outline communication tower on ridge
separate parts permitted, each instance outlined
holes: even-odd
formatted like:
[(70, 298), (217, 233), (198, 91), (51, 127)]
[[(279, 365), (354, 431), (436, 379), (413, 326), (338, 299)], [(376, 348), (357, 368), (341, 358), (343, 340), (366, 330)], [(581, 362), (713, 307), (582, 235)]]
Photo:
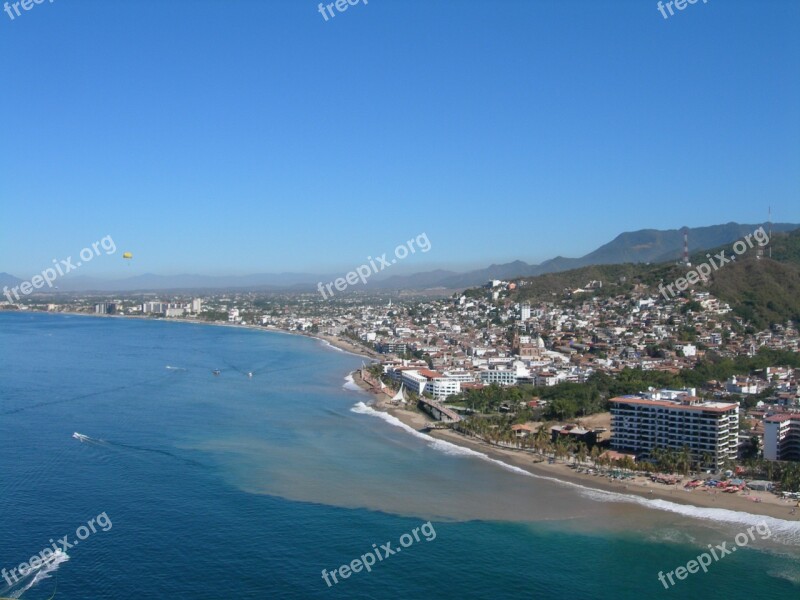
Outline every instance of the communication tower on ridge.
[(688, 236), (689, 228), (684, 226), (683, 231), (684, 244), (683, 251), (683, 264), (687, 266), (691, 266), (689, 258)]
[(765, 255), (765, 250), (768, 257), (772, 259), (771, 244), (772, 234), (771, 209), (771, 205), (768, 208), (768, 241), (765, 247), (758, 246), (757, 250), (756, 255), (757, 260), (761, 260)]

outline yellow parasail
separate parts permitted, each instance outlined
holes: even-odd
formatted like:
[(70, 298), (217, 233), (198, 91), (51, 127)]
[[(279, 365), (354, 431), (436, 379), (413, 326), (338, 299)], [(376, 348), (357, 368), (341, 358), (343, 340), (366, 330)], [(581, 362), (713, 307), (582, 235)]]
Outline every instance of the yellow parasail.
[(133, 256), (131, 252), (124, 252), (122, 256), (124, 260), (125, 259), (132, 259), (132, 255)]

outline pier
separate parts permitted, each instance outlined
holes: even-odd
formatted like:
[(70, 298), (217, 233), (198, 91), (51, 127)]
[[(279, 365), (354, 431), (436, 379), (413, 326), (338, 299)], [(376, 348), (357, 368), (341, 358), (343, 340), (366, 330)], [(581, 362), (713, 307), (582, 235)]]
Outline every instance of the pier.
[(445, 423), (458, 423), (462, 418), (456, 412), (448, 408), (433, 400), (423, 397), (419, 397), (419, 407), (436, 419)]

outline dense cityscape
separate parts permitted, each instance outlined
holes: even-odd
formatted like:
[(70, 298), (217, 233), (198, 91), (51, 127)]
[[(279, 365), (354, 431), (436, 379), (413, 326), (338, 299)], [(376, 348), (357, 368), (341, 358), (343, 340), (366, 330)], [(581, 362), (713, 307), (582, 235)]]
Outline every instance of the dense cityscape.
[[(800, 392), (798, 385), (800, 334), (792, 322), (758, 331), (707, 291), (691, 291), (669, 300), (645, 288), (623, 295), (595, 294), (604, 287), (602, 281), (589, 281), (584, 288), (564, 290), (560, 298), (536, 303), (515, 301), (513, 292), (526, 282), (493, 280), (482, 287), (440, 298), (358, 294), (323, 302), (314, 294), (211, 293), (194, 295), (157, 293), (113, 298), (88, 295), (30, 300), (23, 304), (4, 303), (6, 309), (83, 313), (109, 316), (184, 320), (279, 330), (319, 337), (369, 355), (380, 364), (375, 381), (393, 393), (401, 386), (411, 400), (431, 399), (419, 407), (433, 409), (450, 427), (499, 445), (530, 446), (539, 429), (558, 430), (571, 444), (569, 454), (593, 454), (626, 463), (657, 464), (663, 470), (677, 470), (677, 456), (684, 454), (684, 470), (719, 472), (747, 463), (757, 475), (791, 473), (783, 485), (800, 486), (795, 470), (766, 468), (765, 461), (800, 461)], [(675, 455), (657, 462), (659, 450)]]

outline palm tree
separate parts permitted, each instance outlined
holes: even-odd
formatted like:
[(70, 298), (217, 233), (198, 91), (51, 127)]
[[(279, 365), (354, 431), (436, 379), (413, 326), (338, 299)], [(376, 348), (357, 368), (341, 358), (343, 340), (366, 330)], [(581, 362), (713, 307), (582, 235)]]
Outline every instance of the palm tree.
[(582, 441), (577, 445), (577, 458), (579, 463), (582, 464), (586, 459), (588, 451), (586, 444)]
[(713, 460), (712, 456), (709, 452), (705, 452), (703, 455), (702, 462), (703, 460), (703, 465), (705, 468), (709, 468), (713, 464)]
[(599, 447), (596, 445), (591, 448), (590, 454), (592, 461), (596, 466), (598, 459), (600, 455), (600, 451)]
[(684, 475), (687, 476), (691, 468), (693, 460), (692, 454), (688, 446), (686, 444), (681, 451), (680, 455), (678, 460), (682, 469)]
[(574, 439), (568, 438), (566, 445), (566, 451), (570, 458), (574, 461), (576, 447), (576, 443)]
[(534, 442), (537, 449), (541, 452), (546, 448), (550, 440), (549, 430), (543, 422), (536, 434)]

